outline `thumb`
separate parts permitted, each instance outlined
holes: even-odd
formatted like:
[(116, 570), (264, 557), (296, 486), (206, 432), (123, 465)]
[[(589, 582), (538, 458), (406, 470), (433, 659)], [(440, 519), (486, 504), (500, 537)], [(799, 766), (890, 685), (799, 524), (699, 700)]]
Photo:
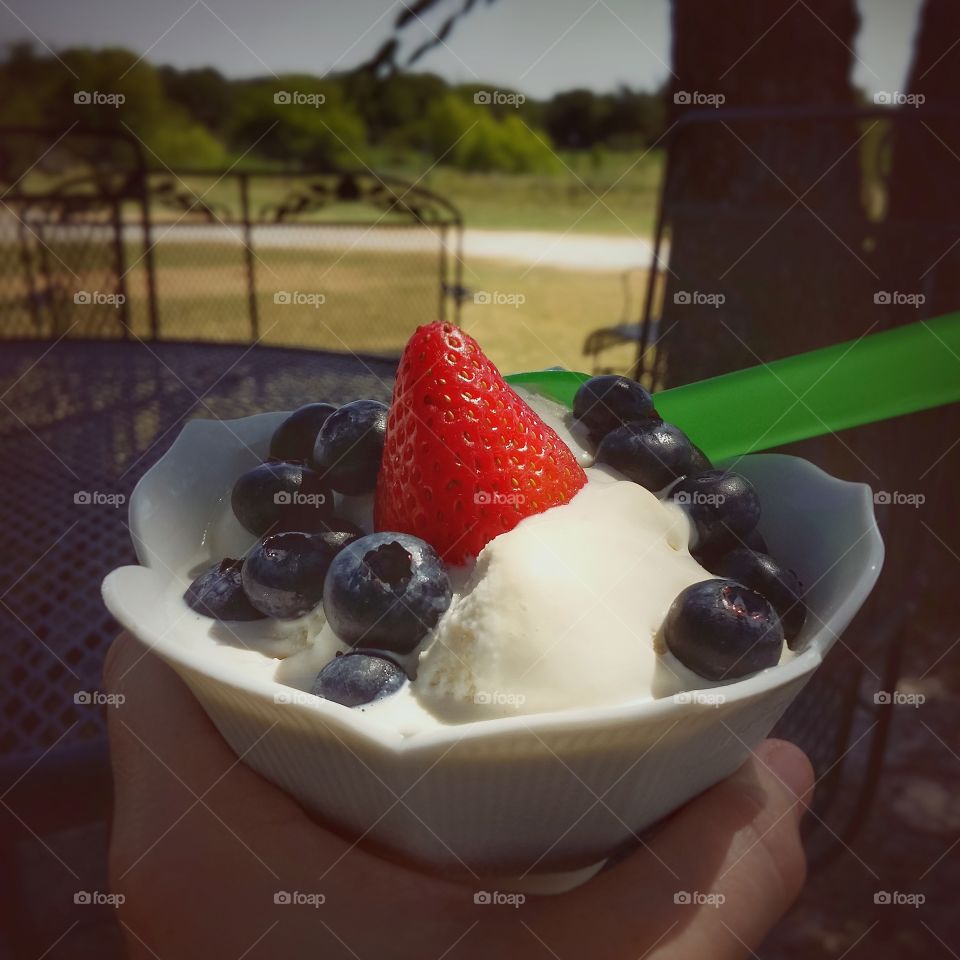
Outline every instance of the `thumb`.
[(813, 772), (808, 759), (798, 748), (784, 741), (766, 740), (734, 775), (702, 794), (664, 824), (645, 848), (601, 874), (583, 890), (595, 898), (598, 912), (636, 917), (636, 943), (648, 939), (654, 926), (662, 938), (651, 956), (688, 957), (710, 956), (714, 960), (747, 957), (795, 899), (805, 880), (806, 864), (798, 828), (813, 790)]
[(157, 832), (176, 813), (213, 804), (231, 819), (248, 814), (269, 822), (305, 819), (299, 806), (240, 762), (191, 693), (175, 673), (126, 632), (117, 637), (108, 652), (104, 668), (104, 687), (119, 696), (120, 706), (109, 713), (108, 723), (116, 805), (121, 825)]

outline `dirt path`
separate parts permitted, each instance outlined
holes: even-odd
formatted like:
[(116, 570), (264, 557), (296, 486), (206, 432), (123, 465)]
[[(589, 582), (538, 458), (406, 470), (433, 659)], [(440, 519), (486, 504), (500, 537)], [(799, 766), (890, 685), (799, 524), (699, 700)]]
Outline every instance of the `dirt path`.
[[(504, 260), (526, 265), (590, 271), (620, 271), (648, 266), (652, 255), (652, 243), (648, 238), (597, 234), (567, 234), (539, 231), (504, 231), (467, 228), (464, 232), (464, 256), (467, 262), (487, 259)], [(432, 230), (419, 227), (386, 227), (374, 229), (353, 226), (301, 225), (282, 224), (253, 227), (254, 248), (262, 249), (269, 247), (290, 248), (382, 250), (420, 252), (435, 249), (437, 241)], [(170, 225), (156, 224), (153, 233), (154, 242), (167, 242), (238, 244), (242, 242), (241, 229), (214, 225)], [(125, 234), (131, 242), (140, 238), (140, 227), (132, 225), (125, 228)]]

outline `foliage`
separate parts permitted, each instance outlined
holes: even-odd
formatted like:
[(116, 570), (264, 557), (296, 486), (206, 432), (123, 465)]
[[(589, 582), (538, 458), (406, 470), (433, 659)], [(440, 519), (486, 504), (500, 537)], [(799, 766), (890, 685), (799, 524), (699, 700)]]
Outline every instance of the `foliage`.
[(57, 59), (37, 57), (31, 48), (22, 45), (12, 49), (5, 62), (0, 63), (0, 84), (6, 95), (0, 102), (0, 123), (30, 124), (65, 129), (75, 124), (78, 128), (133, 136), (142, 143), (148, 165), (221, 166), (227, 161), (227, 152), (212, 132), (167, 96), (158, 70), (126, 49), (114, 48), (95, 50), (80, 47), (63, 51)]
[(485, 107), (466, 102), (453, 93), (431, 103), (420, 125), (418, 135), (419, 143), (435, 161), (443, 161), (464, 171), (498, 171), (514, 173), (555, 172), (560, 166), (546, 137), (527, 126), (519, 116), (513, 115), (499, 119)]
[[(606, 95), (582, 89), (561, 92), (545, 102), (526, 98), (520, 92), (481, 83), (453, 85), (432, 73), (392, 73), (384, 77), (368, 69), (321, 78), (303, 74), (232, 81), (212, 67), (182, 70), (169, 66), (156, 67), (127, 49), (72, 48), (54, 55), (17, 43), (0, 62), (0, 83), (5, 94), (0, 104), (0, 123), (41, 125), (56, 128), (78, 126), (133, 135), (141, 141), (148, 165), (222, 167), (232, 160), (251, 165), (267, 163), (288, 167), (354, 167), (369, 163), (373, 156), (395, 155), (407, 163), (414, 155), (465, 171), (550, 174), (564, 169), (554, 150), (588, 150), (594, 166), (602, 165), (604, 149), (640, 151), (655, 141), (664, 128), (663, 95), (622, 89)], [(74, 97), (80, 92), (101, 94), (100, 102), (77, 104)], [(292, 94), (292, 102), (277, 102), (281, 93)]]
[(235, 97), (227, 127), (228, 141), (238, 156), (248, 152), (291, 166), (301, 165), (319, 169), (361, 165), (365, 149), (365, 131), (362, 118), (344, 101), (339, 87), (308, 76), (290, 75), (275, 80), (258, 80), (243, 84)]
[(666, 111), (662, 94), (637, 93), (622, 85), (614, 94), (597, 94), (587, 89), (575, 89), (557, 94), (545, 106), (544, 121), (547, 130), (559, 148), (582, 149), (602, 143), (614, 146), (630, 142), (645, 144), (653, 143), (664, 129)]

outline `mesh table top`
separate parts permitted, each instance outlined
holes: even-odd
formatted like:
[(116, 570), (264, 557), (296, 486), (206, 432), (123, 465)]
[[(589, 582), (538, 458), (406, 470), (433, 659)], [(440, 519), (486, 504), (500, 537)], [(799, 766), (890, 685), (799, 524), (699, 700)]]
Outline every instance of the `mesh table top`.
[[(136, 482), (170, 445), (185, 421), (195, 417), (235, 418), (269, 410), (286, 410), (317, 399), (339, 403), (365, 396), (389, 401), (396, 364), (394, 360), (249, 345), (64, 340), (60, 342), (7, 342), (0, 351), (0, 511), (7, 548), (0, 552), (0, 615), (6, 640), (0, 647), (4, 704), (0, 724), (0, 756), (29, 756), (57, 745), (58, 752), (105, 736), (105, 709), (75, 698), (98, 690), (104, 654), (118, 628), (102, 604), (99, 586), (110, 569), (136, 561), (127, 526), (126, 506), (94, 501), (122, 495), (127, 501)], [(860, 671), (837, 651), (784, 718), (778, 731), (806, 747), (819, 771), (834, 763), (847, 738), (842, 717), (851, 705)]]
[(338, 403), (365, 396), (389, 401), (396, 361), (248, 345), (83, 341), (5, 342), (0, 350), (0, 510), (6, 545), (0, 553), (0, 615), (6, 640), (0, 647), (4, 706), (0, 723), (0, 755), (36, 753), (55, 744), (65, 746), (104, 735), (104, 711), (83, 703), (83, 695), (98, 690), (104, 652), (118, 629), (100, 601), (99, 582), (114, 567), (136, 561), (127, 528), (126, 505), (110, 505), (122, 496), (127, 501), (136, 482), (170, 445), (184, 422), (192, 418), (235, 418), (269, 410), (286, 410), (317, 399)]

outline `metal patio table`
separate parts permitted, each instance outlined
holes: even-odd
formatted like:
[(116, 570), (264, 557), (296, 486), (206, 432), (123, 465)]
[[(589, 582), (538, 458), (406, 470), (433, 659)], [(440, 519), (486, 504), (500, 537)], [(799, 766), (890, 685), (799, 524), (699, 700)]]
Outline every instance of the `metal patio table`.
[[(66, 911), (78, 884), (46, 842), (50, 837), (88, 829), (76, 857), (89, 871), (79, 888), (106, 890), (105, 851), (111, 792), (105, 737), (105, 707), (83, 701), (99, 689), (103, 657), (118, 628), (101, 603), (99, 583), (112, 568), (136, 561), (127, 526), (126, 505), (136, 482), (163, 453), (189, 418), (234, 418), (322, 399), (338, 403), (361, 397), (389, 400), (397, 360), (249, 345), (127, 340), (8, 341), (0, 344), (0, 507), (5, 547), (0, 553), (0, 615), (5, 627), (1, 649), (4, 704), (0, 720), (0, 862), (10, 875), (1, 882), (18, 895), (0, 898), (0, 928), (14, 931), (13, 953), (46, 948), (42, 930), (65, 929), (74, 918), (79, 925), (71, 938), (87, 936), (105, 959), (120, 946), (110, 909)], [(843, 756), (856, 731), (860, 670), (840, 645), (781, 722), (778, 732), (805, 747), (823, 779), (817, 791), (817, 807), (824, 812), (837, 798), (857, 804), (858, 791), (842, 789)], [(864, 780), (877, 773), (860, 770), (855, 778)]]
[[(99, 584), (110, 569), (136, 561), (127, 526), (126, 504), (138, 479), (166, 450), (188, 418), (237, 418), (321, 399), (338, 403), (365, 396), (389, 401), (396, 360), (250, 345), (132, 341), (8, 341), (0, 344), (0, 514), (5, 543), (0, 555), (0, 605), (3, 708), (0, 717), (0, 862), (11, 875), (0, 882), (13, 895), (1, 898), (0, 929), (12, 931), (13, 943), (0, 945), (16, 955), (37, 955), (51, 943), (40, 931), (64, 930), (74, 918), (91, 930), (75, 929), (70, 938), (88, 936), (100, 956), (109, 957), (109, 909), (83, 907), (64, 913), (76, 889), (106, 889), (103, 842), (111, 802), (104, 707), (96, 704), (104, 655), (118, 628), (101, 602)], [(93, 825), (102, 826), (72, 862), (81, 882), (56, 861), (61, 856), (45, 846), (52, 835)]]

